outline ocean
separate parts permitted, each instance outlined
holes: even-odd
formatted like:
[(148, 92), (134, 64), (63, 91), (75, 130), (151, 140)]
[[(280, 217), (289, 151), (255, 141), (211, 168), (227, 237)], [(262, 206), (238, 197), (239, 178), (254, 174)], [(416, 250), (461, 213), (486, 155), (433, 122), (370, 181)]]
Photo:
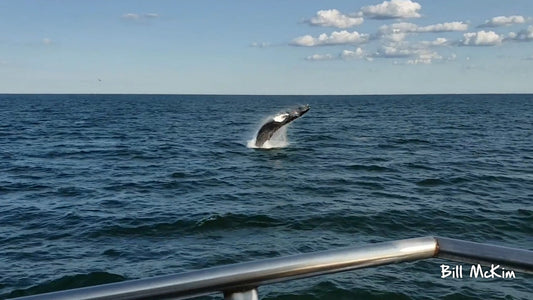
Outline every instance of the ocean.
[[(0, 299), (90, 285), (170, 274), (232, 263), (423, 236), (440, 236), (533, 250), (533, 95), (507, 94), (485, 95), (286, 96), (218, 95), (19, 95), (0, 95)], [(533, 275), (516, 272), (516, 279), (441, 278), (441, 264), (459, 265), (439, 258), (339, 273), (259, 287), (260, 299), (532, 299)], [(288, 125), (284, 147), (266, 150), (247, 147), (264, 119), (277, 113), (304, 103), (312, 107), (307, 114)]]

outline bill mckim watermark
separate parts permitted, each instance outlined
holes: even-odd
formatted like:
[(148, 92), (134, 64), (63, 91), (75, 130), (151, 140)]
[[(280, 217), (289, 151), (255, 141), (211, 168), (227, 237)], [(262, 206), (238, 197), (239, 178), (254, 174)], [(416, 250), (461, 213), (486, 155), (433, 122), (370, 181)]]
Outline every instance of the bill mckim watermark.
[[(471, 265), (469, 271), (466, 267), (467, 272), (466, 274), (471, 278), (493, 279), (495, 278), (508, 279), (512, 279), (516, 278), (514, 271), (510, 270), (507, 270), (499, 265), (491, 264), (490, 268), (486, 267), (484, 268), (479, 264), (475, 265)], [(441, 271), (441, 278), (463, 278), (465, 273), (463, 271), (463, 265), (456, 265), (451, 267), (448, 265), (444, 264), (440, 265)]]

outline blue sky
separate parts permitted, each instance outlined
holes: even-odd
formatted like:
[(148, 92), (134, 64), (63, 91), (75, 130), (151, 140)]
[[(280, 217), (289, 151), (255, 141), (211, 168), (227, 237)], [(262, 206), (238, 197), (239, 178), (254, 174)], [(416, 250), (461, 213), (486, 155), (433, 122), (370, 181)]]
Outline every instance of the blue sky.
[(118, 93), (275, 94), (386, 94), (411, 93), (533, 93), (533, 0), (449, 0), (445, 1), (407, 0), (316, 1), (310, 0), (198, 1), (100, 1), (53, 1), (2, 0), (0, 8), (0, 93)]

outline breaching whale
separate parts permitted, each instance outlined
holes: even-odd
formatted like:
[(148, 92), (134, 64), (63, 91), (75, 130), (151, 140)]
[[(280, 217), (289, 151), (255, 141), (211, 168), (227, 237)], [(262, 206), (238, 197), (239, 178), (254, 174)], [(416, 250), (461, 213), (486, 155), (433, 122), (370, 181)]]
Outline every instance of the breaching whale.
[(309, 104), (297, 108), (297, 109), (278, 114), (272, 118), (267, 121), (259, 130), (257, 134), (255, 142), (255, 146), (259, 148), (263, 146), (264, 143), (271, 139), (274, 133), (279, 129), (285, 125), (300, 117), (307, 112), (310, 108)]

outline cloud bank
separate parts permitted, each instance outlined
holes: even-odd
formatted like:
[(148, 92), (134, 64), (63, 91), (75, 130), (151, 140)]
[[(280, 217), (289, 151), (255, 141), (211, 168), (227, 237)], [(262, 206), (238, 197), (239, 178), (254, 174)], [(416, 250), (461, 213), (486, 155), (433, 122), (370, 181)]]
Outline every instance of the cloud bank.
[[(349, 49), (338, 49), (338, 54), (313, 54), (304, 58), (310, 61), (350, 60), (359, 59), (372, 60), (391, 58), (398, 59), (403, 58), (405, 64), (428, 64), (438, 61), (454, 61), (458, 57), (451, 49), (458, 46), (481, 47), (499, 46), (509, 41), (529, 42), (533, 41), (533, 25), (516, 32), (501, 33), (502, 29), (469, 31), (470, 23), (463, 21), (453, 21), (443, 22), (427, 25), (422, 25), (402, 20), (420, 18), (422, 8), (421, 4), (412, 0), (387, 0), (378, 4), (363, 6), (357, 11), (353, 13), (345, 13), (335, 9), (326, 9), (317, 11), (315, 15), (305, 21), (308, 25), (322, 27), (336, 28), (336, 31), (323, 33), (317, 36), (308, 34), (297, 37), (289, 42), (289, 46), (308, 47), (336, 47), (350, 45), (362, 45), (366, 48), (375, 45), (375, 51), (367, 51), (360, 47)], [(497, 28), (509, 26), (515, 26), (532, 22), (532, 18), (520, 15), (502, 15), (485, 20), (478, 28)], [(394, 22), (376, 26), (375, 32), (365, 33), (345, 30), (363, 24), (365, 19), (384, 20), (399, 20)], [(432, 39), (426, 40), (421, 39), (422, 35), (434, 35)], [(264, 47), (260, 44), (253, 43), (252, 47)], [(448, 51), (445, 56), (438, 52)], [(454, 38), (452, 34), (462, 32)], [(443, 36), (434, 36), (443, 32)]]

